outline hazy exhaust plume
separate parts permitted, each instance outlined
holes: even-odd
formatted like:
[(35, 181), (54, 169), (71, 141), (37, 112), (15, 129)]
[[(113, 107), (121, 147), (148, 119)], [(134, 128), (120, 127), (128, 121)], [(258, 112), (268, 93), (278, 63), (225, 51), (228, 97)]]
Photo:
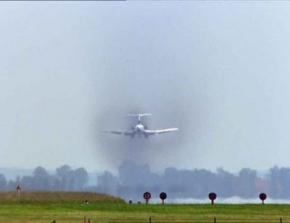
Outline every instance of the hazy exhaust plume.
[[(96, 148), (101, 151), (107, 162), (115, 168), (126, 160), (130, 160), (139, 163), (146, 163), (154, 166), (158, 168), (165, 168), (168, 164), (174, 160), (179, 160), (183, 154), (183, 150), (188, 142), (194, 140), (194, 130), (199, 125), (198, 121), (201, 117), (200, 107), (193, 108), (194, 101), (194, 97), (186, 98), (189, 96), (184, 95), (184, 88), (178, 75), (165, 75), (160, 79), (156, 77), (156, 71), (151, 71), (140, 81), (135, 76), (135, 81), (131, 80), (136, 74), (118, 74), (127, 77), (119, 81), (114, 85), (114, 81), (108, 78), (102, 93), (104, 105), (99, 108), (97, 112), (96, 123)], [(134, 113), (143, 113), (150, 112), (152, 116), (142, 118), (142, 122), (150, 129), (158, 129), (174, 127), (179, 128), (179, 131), (162, 135), (157, 135), (146, 138), (137, 136), (133, 138), (120, 135), (114, 135), (101, 133), (102, 130), (129, 130), (138, 123), (136, 118), (126, 117), (127, 114)], [(142, 76), (144, 71), (141, 69), (138, 75)]]

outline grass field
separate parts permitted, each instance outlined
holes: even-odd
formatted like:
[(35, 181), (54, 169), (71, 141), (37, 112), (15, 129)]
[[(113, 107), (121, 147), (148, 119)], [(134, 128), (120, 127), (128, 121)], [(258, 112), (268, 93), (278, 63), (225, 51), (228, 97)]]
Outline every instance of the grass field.
[[(130, 205), (119, 199), (103, 195), (88, 193), (33, 193), (21, 194), (20, 198), (14, 193), (0, 193), (0, 222), (23, 223), (38, 223), (51, 222), (55, 219), (57, 223), (84, 223), (84, 216), (91, 219), (91, 222), (110, 223), (129, 223), (138, 222), (143, 223), (148, 222), (151, 215), (152, 223), (165, 222), (170, 223), (209, 222), (213, 222), (213, 218), (216, 217), (217, 222), (263, 222), (267, 223), (274, 222), (280, 222), (278, 218), (282, 217), (283, 222), (290, 222), (290, 205), (277, 205), (271, 204), (261, 205), (241, 205), (217, 204), (213, 206), (204, 204), (182, 205), (172, 204), (160, 205), (156, 204), (152, 205), (138, 204), (134, 204)], [(89, 200), (90, 204), (82, 204), (85, 199)]]

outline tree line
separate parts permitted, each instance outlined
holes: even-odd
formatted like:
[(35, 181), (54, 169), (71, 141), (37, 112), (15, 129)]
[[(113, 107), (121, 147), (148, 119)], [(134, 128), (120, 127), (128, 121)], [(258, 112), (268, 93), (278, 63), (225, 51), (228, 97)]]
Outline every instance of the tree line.
[(226, 198), (236, 196), (243, 198), (256, 198), (261, 192), (265, 192), (273, 199), (290, 199), (290, 168), (282, 168), (274, 167), (268, 170), (266, 175), (260, 176), (258, 175), (257, 171), (249, 168), (244, 168), (235, 174), (229, 172), (219, 167), (215, 172), (204, 169), (184, 170), (180, 170), (171, 167), (166, 169), (162, 174), (153, 173), (150, 169), (148, 165), (139, 165), (129, 162), (125, 162), (119, 167), (118, 176), (114, 176), (111, 172), (106, 172), (98, 177), (97, 191), (118, 195), (131, 199), (140, 199), (140, 195), (145, 191), (149, 191), (154, 194), (158, 194), (162, 191), (166, 192), (170, 198), (190, 198), (205, 199), (210, 192), (215, 192), (220, 197)]
[(3, 174), (0, 174), (0, 190), (4, 191), (10, 190), (8, 191), (14, 190), (19, 184), (23, 190), (36, 191), (77, 191), (85, 189), (85, 187), (89, 179), (87, 171), (83, 168), (72, 169), (69, 165), (64, 165), (58, 168), (57, 168), (54, 174), (50, 174), (46, 169), (42, 167), (38, 167), (34, 169), (32, 176), (26, 176), (18, 177), (14, 180), (7, 180)]
[(72, 169), (69, 165), (58, 167), (54, 173), (49, 173), (44, 167), (36, 167), (31, 176), (26, 176), (18, 177), (13, 180), (7, 180), (3, 174), (0, 174), (0, 190), (14, 190), (18, 184), (25, 190), (50, 191), (91, 191), (105, 193), (119, 196), (131, 199), (140, 199), (140, 196), (146, 191), (158, 194), (162, 191), (166, 192), (170, 198), (207, 198), (209, 192), (214, 192), (220, 197), (228, 198), (226, 197), (238, 196), (242, 198), (256, 198), (260, 192), (265, 192), (273, 199), (290, 199), (290, 168), (286, 168), (272, 167), (264, 176), (259, 176), (256, 170), (245, 168), (234, 174), (220, 168), (213, 172), (205, 169), (181, 170), (172, 167), (165, 169), (163, 173), (158, 174), (151, 171), (148, 165), (140, 165), (130, 162), (124, 162), (118, 169), (118, 174), (115, 175), (107, 171), (98, 176), (97, 181), (93, 186), (88, 185), (89, 177), (88, 172), (83, 168)]

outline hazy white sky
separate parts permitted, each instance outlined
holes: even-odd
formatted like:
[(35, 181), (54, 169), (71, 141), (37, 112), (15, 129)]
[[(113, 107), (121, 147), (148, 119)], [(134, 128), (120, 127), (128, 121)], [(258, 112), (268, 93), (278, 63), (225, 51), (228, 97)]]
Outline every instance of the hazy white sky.
[[(289, 126), (290, 122), (290, 2), (212, 2), (141, 1), (143, 2), (0, 2), (0, 166), (30, 168), (39, 165), (51, 168), (67, 163), (73, 166), (83, 166), (92, 170), (114, 169), (125, 159), (137, 160), (142, 156), (142, 162), (150, 164), (153, 169), (160, 169), (170, 166), (181, 168), (204, 168), (213, 169), (220, 167), (233, 171), (246, 167), (265, 169), (274, 165), (289, 166), (290, 148)], [(178, 127), (182, 130), (176, 135), (165, 136), (145, 142), (141, 140), (132, 142), (134, 149), (120, 148), (131, 144), (122, 142), (117, 155), (110, 158), (110, 154), (116, 154), (116, 145), (119, 139), (98, 135), (99, 128), (121, 128), (119, 121), (127, 112), (136, 111), (153, 112), (151, 127)], [(178, 138), (169, 151), (161, 147), (174, 137)], [(106, 143), (100, 141), (100, 137), (106, 137)], [(127, 150), (122, 157), (122, 149)]]

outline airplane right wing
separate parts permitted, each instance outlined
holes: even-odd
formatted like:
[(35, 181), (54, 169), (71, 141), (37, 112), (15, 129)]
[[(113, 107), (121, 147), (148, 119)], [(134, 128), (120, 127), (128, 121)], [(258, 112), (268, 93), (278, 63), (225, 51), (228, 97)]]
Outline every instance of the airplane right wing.
[(167, 128), (169, 129), (154, 130), (145, 130), (145, 133), (149, 135), (161, 134), (171, 132), (178, 131), (178, 128)]

